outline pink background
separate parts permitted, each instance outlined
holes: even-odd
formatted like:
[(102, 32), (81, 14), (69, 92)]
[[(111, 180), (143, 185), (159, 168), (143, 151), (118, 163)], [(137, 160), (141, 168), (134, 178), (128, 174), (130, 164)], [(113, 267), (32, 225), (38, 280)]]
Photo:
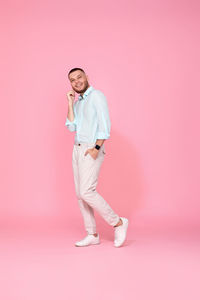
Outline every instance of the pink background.
[[(106, 155), (99, 178), (98, 191), (121, 216), (127, 216), (130, 221), (129, 239), (150, 234), (160, 236), (177, 233), (177, 240), (182, 236), (199, 237), (200, 227), (200, 199), (199, 178), (200, 174), (199, 95), (200, 10), (198, 1), (116, 1), (85, 1), (7, 1), (2, 4), (1, 15), (1, 70), (0, 74), (1, 86), (1, 109), (0, 126), (1, 146), (0, 150), (1, 166), (0, 220), (1, 236), (4, 242), (3, 252), (12, 255), (10, 236), (21, 236), (25, 231), (39, 234), (57, 231), (70, 238), (67, 247), (72, 249), (74, 241), (85, 234), (82, 218), (75, 195), (71, 162), (74, 134), (68, 131), (65, 125), (67, 113), (67, 103), (66, 94), (70, 87), (67, 77), (68, 71), (74, 67), (82, 67), (89, 76), (89, 83), (96, 88), (102, 90), (107, 97), (111, 120), (111, 138), (105, 142)], [(27, 289), (20, 290), (16, 282), (19, 272), (17, 262), (14, 258), (9, 270), (4, 259), (6, 273), (11, 282), (4, 276), (2, 281), (15, 288), (15, 298), (4, 291), (4, 299), (31, 299), (28, 294), (34, 287), (33, 281), (37, 281), (38, 273), (42, 274), (43, 266), (32, 270), (29, 277), (21, 273), (21, 279), (29, 278), (32, 283)], [(99, 231), (112, 241), (111, 228), (96, 214)], [(137, 274), (139, 279), (135, 292), (138, 296), (146, 283), (148, 287), (148, 278)], [(47, 277), (40, 290), (41, 294), (32, 294), (39, 299), (43, 299), (46, 289), (54, 278)], [(113, 286), (108, 294), (110, 299), (121, 299), (125, 294)], [(154, 270), (153, 258), (158, 256), (151, 250), (152, 256), (145, 266), (143, 255), (139, 257), (145, 274), (147, 265)], [(61, 289), (58, 299), (66, 299), (74, 290)], [(17, 253), (28, 253), (29, 248), (20, 248), (21, 240), (16, 240)], [(126, 299), (132, 299), (131, 293), (125, 284), (131, 284), (130, 279), (121, 285), (126, 291)], [(72, 278), (72, 273), (66, 275), (64, 269), (57, 282), (64, 283), (61, 278)], [(105, 272), (99, 261), (100, 251), (93, 263), (98, 260), (97, 270)], [(113, 262), (110, 275), (117, 281), (116, 273), (118, 269), (113, 273), (115, 262)], [(73, 275), (75, 289), (82, 279)], [(130, 261), (134, 251), (131, 244), (128, 251)], [(74, 270), (72, 260), (63, 265)], [(107, 250), (112, 260), (112, 250), (109, 243)], [(45, 245), (47, 250), (52, 245), (50, 238)], [(53, 291), (48, 294), (48, 299), (55, 299)], [(162, 258), (163, 263), (172, 262), (168, 254), (168, 259)], [(158, 299), (165, 299), (160, 288)], [(124, 269), (132, 276), (133, 264), (131, 269)], [(93, 282), (94, 294), (99, 290)], [(81, 299), (87, 299), (85, 289)], [(44, 244), (42, 239), (38, 243), (39, 247)], [(16, 277), (10, 276), (17, 269)], [(24, 260), (19, 266), (27, 266)], [(151, 288), (150, 295), (156, 297)], [(102, 292), (92, 299), (102, 296)], [(90, 263), (90, 251), (87, 258)], [(83, 265), (83, 269), (87, 270), (87, 265)], [(174, 274), (174, 268), (168, 274)]]

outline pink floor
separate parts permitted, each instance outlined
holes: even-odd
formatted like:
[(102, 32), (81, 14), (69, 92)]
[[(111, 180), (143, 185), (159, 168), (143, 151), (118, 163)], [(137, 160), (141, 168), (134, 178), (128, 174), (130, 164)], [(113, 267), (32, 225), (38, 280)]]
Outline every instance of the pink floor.
[(113, 245), (113, 230), (108, 231), (101, 230), (101, 244), (82, 248), (74, 246), (74, 242), (84, 236), (85, 232), (73, 227), (66, 226), (62, 228), (46, 229), (14, 226), (15, 228), (2, 226), (0, 234), (0, 266), (1, 270), (0, 281), (1, 285), (0, 294), (2, 300), (42, 300), (91, 299), (111, 299), (115, 300), (128, 299), (157, 299), (161, 300), (170, 299), (189, 299), (193, 300), (200, 299), (199, 283), (200, 273), (200, 250), (199, 231), (192, 229), (163, 229), (157, 230), (153, 229), (129, 228), (127, 240), (123, 247), (117, 249)]

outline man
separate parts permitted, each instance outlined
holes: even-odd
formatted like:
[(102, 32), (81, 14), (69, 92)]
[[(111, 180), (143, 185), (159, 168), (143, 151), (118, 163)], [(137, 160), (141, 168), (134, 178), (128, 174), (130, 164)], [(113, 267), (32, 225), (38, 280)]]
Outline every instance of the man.
[[(125, 242), (128, 225), (128, 219), (124, 217), (119, 217), (112, 209), (109, 205), (96, 190), (101, 164), (103, 164), (105, 152), (104, 141), (110, 137), (110, 121), (108, 107), (106, 98), (102, 92), (89, 85), (88, 78), (83, 69), (79, 68), (72, 68), (67, 75), (73, 89), (67, 93), (68, 105), (68, 113), (65, 125), (71, 132), (76, 131), (72, 156), (72, 164), (74, 176), (75, 190), (81, 212), (83, 217), (85, 228), (87, 232), (87, 236), (80, 241), (76, 242), (74, 246), (85, 246), (99, 244), (100, 242), (99, 235), (96, 231), (96, 224), (94, 214), (94, 209), (101, 215), (108, 224), (114, 227), (115, 235), (114, 246), (119, 247)], [(75, 96), (75, 92), (79, 94), (78, 99), (74, 104)]]

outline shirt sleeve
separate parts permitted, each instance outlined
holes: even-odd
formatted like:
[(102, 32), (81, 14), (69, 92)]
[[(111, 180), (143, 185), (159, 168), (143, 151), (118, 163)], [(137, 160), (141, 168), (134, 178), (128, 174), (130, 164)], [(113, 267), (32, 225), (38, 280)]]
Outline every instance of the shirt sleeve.
[(75, 131), (76, 131), (77, 119), (75, 106), (75, 102), (73, 106), (74, 115), (74, 119), (75, 120), (71, 121), (67, 118), (66, 119), (65, 125), (67, 126), (68, 130), (72, 132)]
[(107, 100), (105, 96), (101, 91), (97, 90), (96, 89), (94, 96), (94, 100), (93, 102), (96, 110), (97, 116), (98, 126), (97, 128), (96, 139), (108, 139), (110, 136), (111, 123), (109, 114), (109, 110)]

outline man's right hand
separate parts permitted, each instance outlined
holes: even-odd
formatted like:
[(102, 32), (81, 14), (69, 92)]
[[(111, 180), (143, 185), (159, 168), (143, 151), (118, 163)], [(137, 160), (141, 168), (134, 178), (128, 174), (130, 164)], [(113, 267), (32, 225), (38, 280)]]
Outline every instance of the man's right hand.
[(73, 105), (75, 98), (75, 94), (74, 90), (72, 90), (67, 93), (67, 97), (69, 104), (69, 105)]

